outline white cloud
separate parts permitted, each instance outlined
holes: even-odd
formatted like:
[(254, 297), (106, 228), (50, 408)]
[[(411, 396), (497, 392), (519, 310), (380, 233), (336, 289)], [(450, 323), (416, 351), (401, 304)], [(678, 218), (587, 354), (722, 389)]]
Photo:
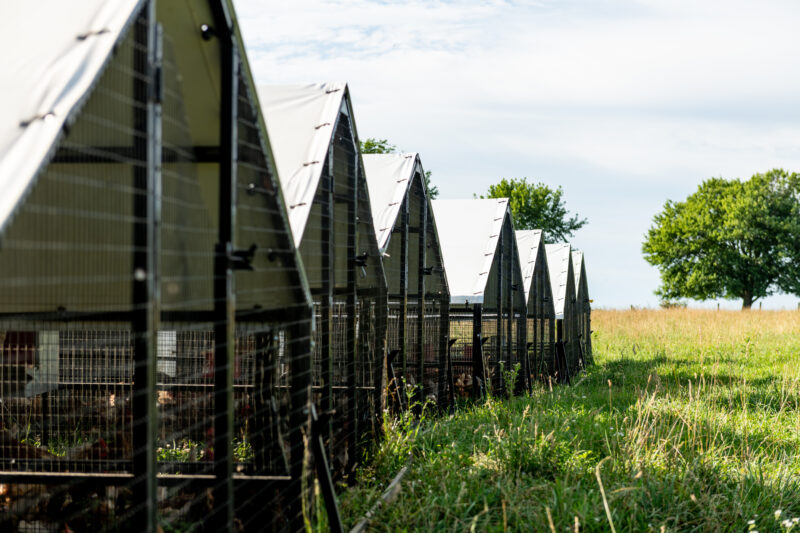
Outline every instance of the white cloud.
[(346, 79), (350, 83), (360, 135), (387, 138), (404, 149), (419, 151), (445, 197), (470, 196), (501, 176), (526, 176), (565, 188), (568, 208), (590, 218), (590, 224), (575, 237), (598, 275), (592, 281), (597, 304), (609, 306), (652, 302), (658, 274), (641, 259), (640, 242), (653, 216), (667, 197), (680, 198), (691, 192), (699, 181), (710, 176), (745, 176), (777, 166), (800, 170), (800, 69), (798, 65), (800, 2), (789, 0), (764, 1), (618, 0), (583, 1), (545, 0), (538, 2), (495, 1), (327, 2), (316, 0), (265, 3), (257, 0), (235, 0), (249, 58), (259, 84)]

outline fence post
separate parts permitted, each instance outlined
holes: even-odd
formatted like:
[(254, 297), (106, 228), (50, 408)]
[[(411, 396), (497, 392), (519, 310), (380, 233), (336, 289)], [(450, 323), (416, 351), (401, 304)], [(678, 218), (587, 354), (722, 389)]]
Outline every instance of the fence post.
[(332, 418), (335, 409), (333, 391), (333, 315), (335, 276), (335, 260), (336, 248), (334, 240), (335, 213), (333, 195), (334, 184), (333, 165), (333, 144), (331, 143), (328, 153), (326, 167), (321, 178), (321, 187), (323, 191), (321, 206), (321, 269), (322, 273), (319, 311), (320, 345), (314, 348), (315, 352), (320, 359), (321, 373), (320, 371), (321, 393), (320, 432), (327, 443), (328, 461), (333, 464), (334, 452), (339, 443), (334, 442)]
[(348, 460), (347, 469), (347, 478), (350, 483), (355, 483), (354, 468), (358, 460), (358, 454), (361, 437), (359, 427), (359, 395), (357, 378), (358, 368), (363, 358), (368, 355), (372, 356), (371, 350), (361, 350), (358, 341), (356, 332), (357, 326), (357, 304), (358, 298), (356, 273), (357, 267), (358, 241), (358, 209), (359, 153), (357, 147), (353, 160), (348, 162), (348, 184), (349, 192), (347, 200), (348, 209), (347, 240), (347, 267), (346, 290), (346, 347), (348, 360), (347, 365), (347, 379), (348, 397), (346, 418), (349, 428), (347, 439)]
[[(313, 328), (310, 309), (304, 309), (294, 315), (293, 322), (288, 333), (290, 342), (289, 357), (291, 373), (290, 427), (289, 434), (290, 456), (289, 472), (291, 479), (287, 497), (288, 501), (290, 531), (305, 531), (305, 518), (303, 514), (303, 500), (307, 497), (303, 490), (306, 454), (305, 438), (310, 434), (310, 416), (312, 376), (312, 342)], [(317, 462), (323, 458), (314, 458)]]
[[(409, 195), (407, 190), (402, 204), (401, 218), (400, 267), (400, 289), (401, 293), (398, 326), (398, 340), (400, 344), (401, 379), (401, 383), (395, 385), (401, 395), (405, 396), (408, 377), (408, 372), (407, 363), (408, 359), (407, 340), (407, 334), (406, 330), (408, 315), (408, 274), (409, 256), (408, 252), (409, 230)], [(401, 398), (400, 403), (402, 406), (402, 400), (406, 398)]]
[[(496, 328), (496, 353), (494, 355), (499, 369), (506, 367), (508, 363), (507, 359), (504, 362), (505, 352), (505, 345), (508, 340), (505, 336), (503, 325), (503, 311), (505, 295), (505, 262), (506, 264), (504, 240), (503, 238), (504, 232), (504, 225), (501, 225), (500, 233), (498, 237), (498, 244), (497, 255), (498, 259), (497, 278)], [(497, 393), (501, 394), (505, 394), (506, 386), (502, 372), (499, 372), (497, 383), (498, 387)], [(491, 369), (485, 379), (491, 380)], [(492, 389), (494, 392), (494, 383), (492, 383)]]
[(237, 125), (238, 73), (239, 61), (231, 17), (225, 0), (220, 0), (213, 5), (221, 56), (219, 195), (218, 240), (215, 257), (214, 272), (214, 434), (213, 443), (214, 461), (213, 470), (215, 478), (213, 508), (210, 518), (211, 531), (232, 531), (234, 514), (233, 467), (232, 443), (233, 431), (233, 372), (235, 336), (235, 299), (233, 270), (231, 260), (234, 250), (234, 233), (236, 208)]
[[(425, 403), (425, 346), (424, 331), (425, 309), (425, 291), (427, 232), (427, 203), (423, 195), (420, 211), (417, 231), (418, 241), (418, 252), (417, 321), (417, 346), (418, 368), (418, 397), (421, 405)], [(407, 198), (406, 203), (411, 195), (411, 188), (409, 187), (406, 194)], [(422, 180), (423, 178), (419, 172), (415, 174), (416, 179)]]
[(449, 336), (449, 297), (444, 290), (439, 302), (440, 321), (439, 336), (437, 351), (439, 359), (439, 388), (438, 393), (439, 405), (442, 410), (451, 405), (450, 397), (454, 395), (454, 380), (450, 363)]
[(472, 351), (473, 359), (473, 397), (477, 399), (482, 396), (481, 388), (485, 386), (482, 334), (482, 304), (473, 304), (473, 347)]
[(156, 337), (159, 302), (158, 275), (158, 237), (161, 145), (160, 132), (160, 95), (154, 82), (160, 63), (160, 35), (156, 22), (154, 0), (144, 6), (142, 13), (145, 23), (136, 22), (133, 29), (136, 46), (134, 50), (134, 72), (133, 90), (135, 102), (133, 121), (136, 133), (133, 147), (136, 159), (145, 159), (145, 165), (136, 165), (133, 171), (134, 192), (133, 257), (132, 296), (133, 310), (131, 322), (134, 360), (132, 410), (132, 473), (134, 477), (131, 487), (133, 497), (132, 530), (154, 532), (157, 527), (156, 434), (157, 428), (156, 393)]

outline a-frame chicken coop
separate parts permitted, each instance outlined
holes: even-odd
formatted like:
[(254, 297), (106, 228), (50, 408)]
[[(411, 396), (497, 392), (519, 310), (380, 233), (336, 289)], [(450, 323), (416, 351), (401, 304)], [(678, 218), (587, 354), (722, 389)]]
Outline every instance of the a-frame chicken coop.
[(584, 256), (583, 251), (572, 250), (573, 268), (573, 272), (575, 277), (576, 299), (576, 306), (578, 310), (578, 334), (580, 339), (581, 357), (584, 366), (592, 364), (593, 360), (592, 354), (591, 331), (591, 301), (589, 297), (588, 286)]
[(368, 183), (376, 235), (389, 287), (387, 332), (388, 374), (392, 403), (397, 408), (404, 409), (407, 399), (405, 386), (414, 388), (419, 402), (432, 402), (444, 408), (452, 394), (452, 380), (448, 373), (447, 361), (448, 317), (450, 297), (442, 261), (439, 239), (424, 177), (424, 171), (418, 154), (366, 154), (362, 155)]
[(554, 298), (554, 306), (556, 321), (556, 363), (554, 375), (559, 381), (569, 383), (581, 367), (575, 284), (571, 254), (571, 246), (567, 244), (547, 244), (545, 247), (552, 291)]
[(8, 490), (0, 530), (16, 531), (23, 519), (47, 530), (104, 530), (157, 531), (160, 523), (202, 526), (213, 531), (232, 530), (235, 519), (246, 528), (295, 527), (303, 523), (301, 493), (310, 388), (311, 301), (290, 228), (232, 6), (226, 1), (89, 0), (72, 2), (10, 3), (3, 14), (9, 30), (0, 37), (15, 55), (3, 72), (0, 124), (0, 420), (0, 481)]
[(316, 405), (322, 419), (334, 477), (350, 476), (370, 438), (378, 434), (385, 397), (385, 349), (387, 286), (373, 225), (369, 194), (360, 154), (357, 131), (347, 85), (342, 82), (299, 86), (259, 86), (259, 95), (284, 193), (295, 243), (301, 254), (313, 298), (316, 333), (314, 347), (313, 382)]
[(513, 384), (506, 383), (505, 374), (519, 364), (519, 377), (529, 374), (525, 352), (526, 317), (527, 313), (523, 283), (514, 231), (507, 199), (476, 199), (472, 200), (434, 200), (432, 203), (442, 248), (443, 260), (451, 295), (450, 306), (450, 328), (451, 356), (456, 393), (463, 397), (480, 397), (488, 392), (501, 395), (510, 389), (506, 387), (521, 388), (522, 378)]
[(553, 375), (556, 367), (555, 354), (555, 311), (545, 248), (541, 230), (517, 230), (515, 234), (520, 255), (520, 261), (527, 304), (527, 330), (526, 341), (530, 372), (528, 377), (531, 381), (540, 380)]

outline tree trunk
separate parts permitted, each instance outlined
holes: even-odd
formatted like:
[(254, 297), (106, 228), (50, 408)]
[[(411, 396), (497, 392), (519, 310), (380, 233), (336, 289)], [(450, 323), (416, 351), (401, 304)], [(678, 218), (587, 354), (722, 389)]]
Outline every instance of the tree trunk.
[(742, 304), (742, 310), (750, 310), (752, 305), (753, 299), (753, 294), (751, 290), (745, 290), (742, 296), (743, 303)]

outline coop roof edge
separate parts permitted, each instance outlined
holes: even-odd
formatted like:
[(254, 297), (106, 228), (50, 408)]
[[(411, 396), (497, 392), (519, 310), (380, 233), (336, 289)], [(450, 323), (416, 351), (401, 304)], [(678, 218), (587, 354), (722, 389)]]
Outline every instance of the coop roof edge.
[(505, 218), (509, 216), (508, 199), (435, 200), (431, 202), (438, 228), (443, 260), (453, 304), (482, 304), (499, 239)]
[(551, 287), (554, 301), (554, 308), (556, 315), (556, 319), (564, 319), (565, 305), (567, 296), (567, 288), (571, 280), (572, 272), (571, 247), (569, 244), (547, 244), (545, 247), (550, 278)]
[[(275, 162), (289, 215), (290, 224), (296, 246), (300, 245), (312, 205), (338, 122), (339, 114), (344, 105), (349, 114), (348, 85), (344, 82), (327, 82), (302, 85), (258, 85), (257, 90), (262, 111), (269, 136), (272, 141)], [(351, 117), (354, 135), (355, 125)]]
[[(8, 9), (17, 11), (4, 13), (5, 19), (17, 21), (0, 38), (9, 40), (4, 48), (16, 50), (14, 67), (2, 70), (0, 81), (4, 88), (4, 103), (0, 103), (0, 116), (5, 117), (0, 123), (0, 190), (0, 236), (6, 228), (20, 203), (31, 189), (41, 171), (51, 159), (64, 130), (82, 107), (111, 58), (113, 49), (125, 35), (146, 2), (142, 0), (86, 0), (75, 4), (51, 0), (48, 7), (38, 3), (17, 2), (9, 4)], [(49, 16), (40, 17), (43, 10)], [(26, 18), (36, 19), (25, 23)], [(30, 31), (34, 25), (38, 31)], [(40, 39), (45, 33), (48, 39)]]

